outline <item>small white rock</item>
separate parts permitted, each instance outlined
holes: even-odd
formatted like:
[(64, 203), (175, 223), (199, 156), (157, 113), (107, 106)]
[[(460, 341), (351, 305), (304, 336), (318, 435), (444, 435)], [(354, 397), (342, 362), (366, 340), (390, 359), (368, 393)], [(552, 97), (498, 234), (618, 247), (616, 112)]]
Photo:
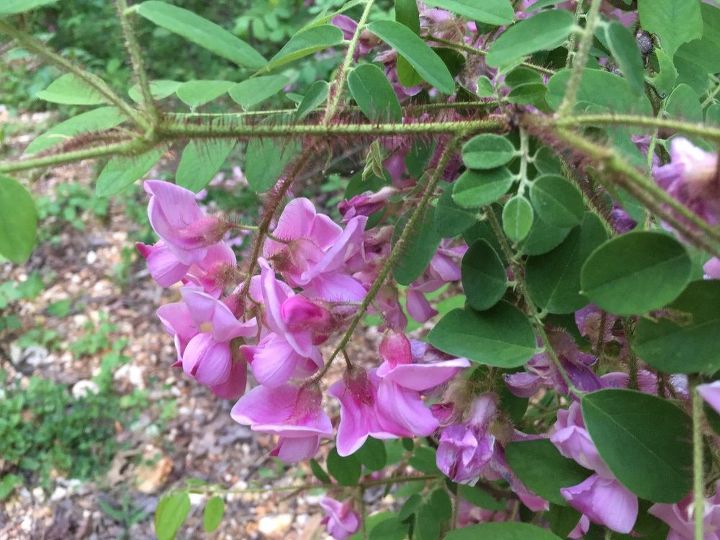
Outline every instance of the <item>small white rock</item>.
[(89, 251), (86, 256), (86, 260), (87, 264), (91, 265), (95, 263), (97, 260), (97, 255), (95, 251)]
[(95, 382), (90, 380), (81, 380), (76, 383), (72, 388), (72, 394), (75, 399), (80, 399), (85, 397), (91, 393), (96, 395), (99, 391), (99, 388)]
[(258, 530), (265, 535), (271, 535), (286, 532), (292, 524), (292, 514), (279, 514), (272, 516), (265, 516), (260, 519), (258, 525)]

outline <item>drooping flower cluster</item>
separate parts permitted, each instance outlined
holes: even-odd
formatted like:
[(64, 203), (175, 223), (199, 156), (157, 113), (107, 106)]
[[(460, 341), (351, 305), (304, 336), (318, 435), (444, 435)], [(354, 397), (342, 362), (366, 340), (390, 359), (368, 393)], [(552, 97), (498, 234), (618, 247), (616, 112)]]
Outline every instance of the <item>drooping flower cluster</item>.
[[(232, 250), (223, 240), (233, 223), (205, 214), (190, 191), (165, 182), (147, 181), (150, 223), (160, 239), (154, 246), (138, 245), (139, 252), (145, 256), (152, 276), (165, 287), (181, 282), (180, 301), (161, 306), (158, 316), (175, 341), (178, 367), (222, 398), (239, 399), (232, 410), (232, 418), (258, 432), (279, 436), (273, 454), (290, 463), (315, 456), (322, 438), (333, 437), (332, 423), (323, 408), (323, 395), (316, 374), (326, 367), (320, 345), (346, 328), (381, 267), (390, 236), (366, 234), (365, 227), (371, 209), (362, 195), (341, 205), (346, 217), (344, 229), (316, 209), (307, 198), (295, 198), (286, 205), (256, 262), (260, 272), (246, 280), (239, 270)], [(469, 364), (468, 360), (445, 357), (418, 342), (411, 342), (402, 332), (406, 323), (396, 293), (377, 304), (389, 327), (396, 329), (387, 334), (380, 345), (381, 364), (368, 370), (351, 364), (342, 379), (330, 386), (329, 394), (340, 400), (341, 409), (337, 446), (341, 456), (355, 452), (368, 437), (393, 438), (431, 435), (439, 425), (422, 396), (448, 381)], [(245, 395), (248, 367), (257, 385)], [(460, 279), (456, 272), (446, 279)]]

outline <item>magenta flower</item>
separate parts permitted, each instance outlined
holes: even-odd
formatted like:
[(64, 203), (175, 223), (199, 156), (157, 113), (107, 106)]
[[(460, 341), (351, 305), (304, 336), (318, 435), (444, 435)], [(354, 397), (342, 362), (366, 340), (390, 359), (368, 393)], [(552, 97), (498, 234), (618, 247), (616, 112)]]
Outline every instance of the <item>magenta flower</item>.
[(360, 368), (354, 368), (345, 373), (343, 379), (336, 382), (329, 388), (328, 393), (339, 400), (341, 410), (336, 443), (338, 454), (342, 456), (348, 456), (357, 451), (365, 442), (369, 436), (379, 439), (385, 439), (412, 436), (405, 428), (397, 424), (391, 419), (386, 417), (377, 405), (377, 392), (379, 380), (373, 369), (369, 374)]
[(260, 290), (267, 328), (271, 331), (254, 347), (247, 347), (246, 352), (254, 374), (259, 383), (271, 387), (283, 385), (293, 376), (306, 376), (323, 366), (322, 356), (314, 343), (314, 330), (329, 331), (330, 314), (322, 308), (295, 294), (289, 286), (275, 278), (275, 274), (265, 259), (260, 258), (258, 262), (261, 269)]
[(392, 187), (383, 187), (377, 192), (367, 191), (355, 196), (348, 200), (341, 201), (338, 205), (338, 210), (346, 222), (357, 215), (369, 216), (383, 208), (390, 197), (398, 191)]
[(703, 267), (704, 272), (706, 279), (720, 279), (720, 258), (714, 257), (709, 260)]
[(298, 387), (287, 384), (274, 388), (257, 386), (242, 397), (232, 408), (231, 417), (238, 423), (250, 426), (253, 431), (279, 435), (278, 443), (272, 454), (289, 463), (312, 458), (317, 452), (321, 438), (326, 438), (332, 436), (332, 426), (329, 418), (322, 409), (322, 394), (317, 386)]
[(672, 196), (702, 218), (712, 225), (720, 224), (720, 181), (716, 174), (718, 163), (717, 154), (711, 154), (695, 146), (689, 141), (681, 137), (677, 137), (672, 140), (670, 149), (671, 163), (654, 169), (654, 175), (658, 184)]
[(237, 263), (235, 255), (231, 248), (221, 241), (208, 247), (203, 259), (193, 264), (184, 264), (166, 242), (161, 240), (153, 245), (136, 243), (136, 249), (146, 260), (149, 272), (155, 281), (163, 287), (169, 287), (178, 282), (193, 283), (199, 285), (206, 292), (216, 297), (220, 296), (224, 286), (226, 274), (234, 268)]
[(698, 385), (697, 390), (701, 397), (720, 415), (720, 380), (706, 384)]
[(425, 297), (425, 293), (436, 291), (448, 283), (461, 280), (460, 261), (468, 249), (467, 245), (450, 246), (448, 241), (444, 240), (433, 257), (424, 273), (408, 287), (406, 304), (408, 312), (412, 318), (419, 322), (425, 322), (437, 314)]
[(358, 216), (350, 220), (344, 230), (336, 224), (327, 216), (317, 213), (313, 205), (308, 199), (300, 198), (292, 201), (286, 206), (272, 234), (277, 240), (269, 240), (264, 243), (263, 256), (271, 261), (275, 269), (280, 272), (289, 284), (294, 287), (303, 287), (307, 294), (318, 297), (330, 302), (345, 301), (360, 301), (365, 295), (366, 291), (359, 282), (346, 272), (345, 265), (351, 257), (362, 249), (366, 216)]
[(245, 362), (238, 348), (233, 350), (230, 343), (236, 338), (254, 336), (258, 330), (255, 319), (245, 322), (239, 321), (225, 304), (209, 295), (196, 289), (186, 287), (181, 290), (183, 302), (162, 306), (157, 313), (166, 328), (174, 337), (179, 358), (179, 362), (186, 374), (208, 386), (221, 397), (236, 398), (245, 390)]
[(477, 397), (473, 403), (468, 420), (460, 424), (451, 425), (443, 429), (440, 438), (436, 456), (436, 462), (439, 469), (454, 482), (464, 484), (470, 484), (478, 479), (482, 471), (492, 458), (495, 450), (495, 438), (489, 431), (489, 426), (497, 411), (497, 397), (493, 394), (484, 394)]
[(351, 499), (341, 502), (325, 496), (319, 503), (324, 510), (326, 515), (322, 521), (330, 535), (336, 540), (344, 540), (359, 530), (360, 520), (358, 515), (351, 507)]
[[(568, 393), (567, 385), (557, 368), (544, 351), (532, 357), (525, 367), (527, 371), (508, 374), (504, 377), (509, 390), (518, 397), (530, 397), (543, 387), (553, 388), (558, 392), (564, 394)], [(594, 391), (603, 387), (601, 380), (595, 374), (590, 367), (597, 361), (594, 356), (580, 351), (572, 337), (564, 331), (553, 331), (548, 333), (552, 345), (570, 379), (578, 389), (586, 391)]]
[(205, 257), (207, 248), (221, 240), (229, 228), (228, 224), (215, 217), (207, 216), (200, 208), (193, 192), (179, 186), (163, 181), (151, 180), (144, 183), (145, 191), (151, 195), (148, 207), (148, 217), (153, 230), (164, 240), (167, 245), (175, 254), (180, 262), (188, 265), (200, 261)]
[[(436, 430), (439, 424), (431, 411), (422, 400), (421, 393), (432, 389), (446, 382), (453, 377), (462, 369), (471, 365), (467, 359), (458, 358), (426, 363), (417, 362), (420, 358), (414, 358), (410, 342), (403, 334), (391, 333), (384, 338), (380, 347), (380, 353), (384, 360), (375, 373), (380, 380), (378, 387), (378, 407), (389, 418), (415, 436), (427, 436)], [(428, 352), (424, 347), (423, 352)]]
[[(667, 540), (694, 540), (694, 516), (692, 495), (687, 498), (677, 504), (655, 504), (651, 506), (648, 512), (666, 523), (670, 526), (670, 532)], [(704, 501), (704, 540), (720, 540), (720, 481), (716, 486), (716, 494)]]
[(571, 506), (580, 512), (591, 521), (615, 531), (626, 534), (633, 529), (638, 513), (638, 498), (621, 484), (620, 484), (602, 460), (585, 427), (578, 402), (574, 401), (568, 410), (558, 410), (558, 418), (550, 439), (558, 449), (562, 455), (575, 461), (582, 466), (595, 472), (578, 485), (560, 489), (561, 493)]

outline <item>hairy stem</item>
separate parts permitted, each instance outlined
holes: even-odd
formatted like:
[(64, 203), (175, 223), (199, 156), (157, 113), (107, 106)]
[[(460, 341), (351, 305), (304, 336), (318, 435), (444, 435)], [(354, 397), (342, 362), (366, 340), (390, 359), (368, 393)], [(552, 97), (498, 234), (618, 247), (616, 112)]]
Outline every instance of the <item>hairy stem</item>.
[(143, 101), (143, 108), (149, 117), (151, 129), (159, 122), (159, 115), (151, 92), (147, 75), (139, 44), (131, 21), (127, 13), (128, 6), (126, 0), (116, 0), (116, 5), (126, 46), (130, 59), (134, 75), (140, 88)]
[(694, 540), (704, 540), (704, 507), (705, 499), (704, 495), (703, 446), (703, 438), (702, 434), (703, 422), (703, 402), (702, 398), (697, 391), (696, 385), (691, 385), (693, 433), (693, 494)]
[(578, 90), (582, 79), (583, 73), (588, 57), (592, 42), (602, 0), (592, 0), (591, 5), (586, 17), (586, 24), (580, 39), (577, 51), (573, 57), (572, 70), (567, 85), (563, 100), (558, 110), (558, 117), (566, 116), (571, 112), (575, 105)]
[(330, 90), (324, 115), (323, 124), (328, 125), (334, 117), (343, 94), (347, 73), (353, 61), (354, 55), (356, 49), (361, 35), (367, 22), (370, 12), (375, 0), (367, 0), (362, 14), (358, 22), (354, 33), (349, 43), (347, 51), (343, 62), (339, 68), (334, 82)]
[(524, 280), (524, 275), (523, 270), (515, 261), (515, 256), (502, 229), (501, 225), (494, 213), (491, 207), (488, 207), (486, 213), (488, 221), (499, 243), (507, 261), (510, 263), (513, 272), (517, 287), (527, 307), (528, 314), (531, 318), (537, 335), (542, 342), (546, 353), (550, 358), (569, 390), (579, 396), (585, 393), (575, 387), (555, 351), (550, 341), (536, 307), (530, 296)]
[(100, 78), (53, 51), (43, 43), (32, 36), (16, 28), (8, 22), (0, 19), (0, 32), (7, 35), (16, 40), (21, 47), (41, 57), (62, 70), (75, 76), (97, 91), (107, 102), (116, 106), (129, 118), (144, 129), (148, 128), (146, 119), (136, 110), (118, 95)]
[(576, 115), (555, 119), (554, 124), (558, 127), (572, 127), (586, 125), (596, 126), (601, 125), (619, 125), (667, 129), (684, 133), (690, 135), (696, 135), (720, 141), (720, 128), (715, 127), (700, 123), (695, 123), (657, 117), (637, 115), (607, 113), (609, 114), (598, 114)]
[(392, 269), (399, 259), (404, 250), (407, 243), (415, 232), (417, 227), (424, 215), (445, 169), (460, 137), (456, 135), (444, 149), (433, 172), (428, 180), (421, 197), (387, 259), (362, 302), (356, 315), (351, 321), (349, 326), (339, 343), (321, 370), (307, 379), (307, 384), (318, 383), (327, 372), (337, 356), (346, 346), (350, 340), (356, 328), (384, 284)]

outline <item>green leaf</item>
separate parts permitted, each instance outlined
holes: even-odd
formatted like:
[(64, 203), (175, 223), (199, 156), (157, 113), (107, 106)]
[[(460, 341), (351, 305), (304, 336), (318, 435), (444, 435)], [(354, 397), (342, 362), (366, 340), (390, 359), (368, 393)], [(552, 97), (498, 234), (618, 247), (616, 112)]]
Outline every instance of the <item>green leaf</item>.
[(511, 24), (514, 18), (514, 10), (509, 0), (482, 0), (482, 3), (475, 0), (425, 0), (425, 5), (442, 8), (472, 20), (492, 25), (498, 26)]
[(37, 211), (31, 194), (17, 181), (9, 177), (0, 175), (0, 255), (14, 262), (19, 263), (25, 262), (29, 257), (36, 243)]
[(571, 231), (571, 228), (559, 228), (551, 226), (540, 220), (534, 220), (529, 234), (518, 246), (521, 252), (526, 255), (541, 255), (549, 252), (561, 244)]
[(436, 540), (441, 537), (441, 532), (445, 524), (450, 518), (452, 514), (452, 504), (449, 496), (447, 492), (444, 488), (438, 488), (432, 492), (429, 498), (419, 509), (415, 515), (414, 539), (419, 540)]
[(631, 344), (633, 349), (645, 362), (666, 373), (694, 373), (699, 372), (712, 373), (720, 369), (720, 348), (718, 348), (718, 337), (720, 333), (720, 281), (716, 280), (693, 281), (674, 302), (655, 319), (644, 318), (639, 321), (635, 337)]
[(476, 506), (489, 510), (498, 511), (503, 511), (506, 507), (505, 502), (496, 499), (489, 493), (480, 486), (457, 485), (459, 495), (465, 500)]
[(164, 153), (164, 149), (154, 149), (138, 156), (117, 156), (110, 159), (97, 178), (95, 192), (98, 197), (108, 197), (119, 193), (125, 189), (137, 180), (145, 176), (150, 170), (160, 159)]
[(264, 192), (273, 187), (289, 162), (296, 157), (300, 150), (299, 142), (293, 141), (282, 142), (271, 139), (252, 138), (247, 146), (245, 160), (245, 174), (251, 189), (258, 193)]
[(214, 80), (194, 80), (182, 84), (176, 88), (177, 97), (193, 110), (218, 98), (227, 92), (235, 83), (230, 81)]
[(655, 55), (658, 61), (659, 71), (656, 75), (650, 78), (650, 83), (655, 87), (658, 92), (659, 96), (664, 98), (672, 89), (678, 76), (678, 73), (672, 62), (672, 58), (667, 55), (662, 49), (655, 49)]
[(320, 105), (326, 101), (328, 95), (329, 85), (326, 81), (315, 81), (308, 89), (297, 109), (295, 113), (295, 118), (298, 122), (303, 119), (316, 110)]
[(602, 459), (621, 483), (641, 498), (660, 503), (674, 503), (684, 498), (692, 489), (692, 425), (690, 417), (669, 401), (636, 391), (620, 389), (605, 389), (584, 396), (582, 400), (582, 411), (584, 420), (591, 437)]
[(343, 34), (340, 29), (332, 25), (327, 24), (312, 27), (295, 34), (271, 60), (262, 71), (269, 72), (304, 57), (339, 44), (343, 42)]
[(176, 172), (176, 183), (196, 193), (205, 188), (222, 166), (235, 146), (235, 141), (230, 139), (208, 140), (191, 140), (184, 149)]
[(2, 5), (0, 5), (0, 16), (11, 15), (17, 14), (37, 8), (56, 3), (58, 0), (3, 0)]
[(288, 78), (282, 75), (270, 75), (266, 76), (261, 76), (246, 80), (233, 86), (229, 91), (230, 97), (244, 109), (249, 109), (280, 92), (289, 82)]
[(526, 198), (520, 195), (516, 195), (507, 201), (503, 209), (502, 216), (502, 221), (503, 229), (505, 233), (511, 241), (516, 242), (521, 241), (527, 237), (534, 221), (534, 214), (532, 206)]
[(558, 505), (551, 503), (549, 511), (546, 515), (550, 525), (551, 531), (565, 539), (576, 526), (581, 517), (580, 513), (571, 507)]
[(720, 72), (720, 56), (716, 53), (720, 45), (720, 8), (702, 2), (701, 9), (703, 23), (702, 38), (690, 41), (680, 46), (674, 56), (670, 55), (673, 59), (678, 73), (678, 83), (688, 83), (697, 93), (704, 93), (709, 83), (709, 74)]
[(452, 198), (461, 208), (478, 208), (496, 202), (506, 193), (515, 180), (514, 176), (505, 166), (487, 171), (466, 170), (454, 183)]
[(477, 222), (476, 212), (462, 208), (455, 203), (452, 197), (452, 187), (448, 187), (438, 199), (434, 215), (434, 223), (435, 229), (440, 236), (444, 238), (457, 236)]
[(183, 491), (171, 493), (162, 497), (158, 503), (154, 518), (155, 532), (159, 540), (171, 540), (175, 538), (177, 532), (184, 522), (190, 510), (190, 499), (188, 493)]
[(606, 241), (608, 236), (602, 222), (595, 214), (586, 213), (581, 226), (574, 227), (560, 246), (546, 254), (528, 258), (526, 265), (526, 280), (528, 291), (534, 303), (550, 313), (564, 314), (573, 312), (585, 306), (589, 301), (580, 293), (580, 277), (582, 266), (590, 254), (601, 244)]
[(106, 100), (99, 92), (82, 80), (71, 74), (65, 74), (55, 80), (44, 90), (37, 93), (36, 97), (49, 102), (73, 105), (94, 105), (105, 104)]
[(390, 517), (374, 526), (368, 536), (369, 540), (403, 540), (407, 537), (408, 531), (408, 525), (404, 523), (397, 517)]
[(472, 244), (462, 259), (462, 285), (469, 305), (474, 309), (480, 311), (490, 308), (502, 299), (507, 288), (507, 278), (505, 268), (498, 255), (489, 243), (484, 240), (479, 240)]
[(507, 446), (505, 455), (509, 465), (512, 470), (523, 484), (536, 494), (552, 503), (565, 506), (567, 502), (560, 492), (561, 488), (578, 485), (593, 473), (589, 470), (584, 468), (573, 461), (562, 456), (550, 440), (546, 439), (512, 442)]
[(319, 463), (315, 459), (311, 459), (310, 462), (311, 469), (314, 475), (320, 482), (328, 484), (332, 483), (332, 481), (328, 475)]
[(127, 118), (114, 107), (101, 107), (80, 114), (70, 118), (54, 126), (34, 139), (25, 150), (26, 155), (43, 151), (82, 133), (101, 131), (113, 128), (123, 123)]
[(606, 40), (610, 51), (617, 62), (619, 67), (628, 83), (631, 90), (639, 93), (643, 91), (644, 87), (644, 75), (645, 71), (642, 58), (636, 40), (631, 32), (624, 26), (618, 22), (612, 21), (604, 27)]
[(462, 158), (465, 166), (471, 169), (493, 169), (505, 165), (514, 158), (517, 152), (515, 148), (511, 142), (505, 137), (493, 134), (481, 134), (474, 137), (464, 144), (462, 151)]
[(23, 484), (23, 480), (20, 476), (13, 474), (5, 474), (0, 481), (0, 501), (3, 501), (9, 497), (13, 493), (15, 489)]
[[(406, 242), (404, 254), (393, 268), (393, 277), (400, 285), (408, 285), (417, 279), (427, 267), (436, 251), (441, 239), (435, 230), (433, 223), (434, 213), (427, 209), (423, 214), (413, 233)], [(394, 230), (393, 239), (393, 245), (397, 240), (407, 224), (407, 217), (403, 216), (398, 222)]]
[[(407, 27), (416, 34), (420, 36), (420, 23), (419, 12), (416, 0), (395, 0), (395, 20), (399, 23)], [(397, 73), (399, 82), (406, 87), (410, 87), (418, 85), (422, 83), (423, 79), (403, 56), (399, 55), (397, 59)]]
[(687, 121), (701, 123), (703, 120), (703, 113), (698, 94), (688, 85), (683, 83), (678, 85), (667, 98), (664, 107), (666, 114), (671, 118), (683, 119)]
[(390, 83), (382, 70), (374, 64), (363, 64), (350, 71), (347, 81), (349, 89), (352, 96), (365, 116), (373, 122), (400, 122), (402, 118), (402, 112), (399, 101)]
[(434, 448), (418, 445), (413, 447), (405, 443), (409, 440), (412, 445), (412, 439), (403, 439), (403, 445), (408, 451), (412, 450), (413, 454), (409, 460), (409, 464), (418, 471), (431, 475), (440, 473), (436, 463), (436, 452)]
[(384, 468), (387, 462), (387, 454), (384, 443), (380, 440), (368, 437), (363, 445), (355, 454), (362, 464), (370, 470), (373, 471), (378, 471)]
[(478, 97), (492, 97), (494, 94), (494, 88), (492, 83), (488, 77), (484, 76), (480, 76), (477, 81), (477, 88), (475, 92)]
[(571, 227), (578, 224), (582, 220), (584, 212), (584, 202), (581, 194), (577, 187), (561, 176), (555, 175), (542, 175), (533, 181), (530, 191), (530, 198), (540, 219), (553, 226), (561, 228)]
[[(183, 84), (182, 82), (171, 80), (154, 80), (149, 82), (150, 93), (155, 100), (162, 100), (174, 94)], [(142, 103), (143, 100), (141, 91), (139, 85), (135, 84), (128, 91), (129, 96), (135, 103)]]
[(212, 533), (218, 528), (223, 518), (225, 510), (225, 506), (223, 498), (219, 496), (214, 496), (208, 500), (205, 507), (203, 515), (203, 528), (206, 533)]
[(471, 526), (451, 531), (443, 540), (561, 540), (558, 536), (549, 531), (530, 524), (518, 522), (496, 522)]
[(428, 337), (430, 344), (442, 351), (455, 356), (467, 358), (472, 361), (497, 367), (508, 368), (521, 366), (536, 353), (535, 337), (530, 323), (525, 315), (509, 303), (502, 301), (488, 311), (478, 312), (468, 308), (456, 309), (445, 315), (431, 331)]
[(361, 463), (356, 455), (352, 455), (343, 457), (338, 454), (336, 448), (333, 448), (328, 455), (327, 460), (327, 468), (330, 474), (343, 486), (355, 486), (361, 475)]
[(447, 67), (440, 57), (418, 36), (411, 30), (402, 24), (392, 21), (375, 21), (368, 26), (368, 30), (376, 35), (393, 48), (407, 60), (422, 78), (441, 92), (447, 94), (453, 94), (455, 87), (454, 80)]
[(541, 12), (534, 16), (516, 23), (503, 32), (490, 48), (486, 60), (489, 67), (498, 67), (507, 65), (524, 57), (541, 50), (551, 50), (561, 45), (567, 38), (574, 26), (575, 22), (571, 13), (565, 10), (552, 10)]
[(141, 3), (133, 8), (137, 13), (157, 25), (243, 67), (257, 70), (266, 64), (265, 58), (251, 46), (218, 25), (188, 10), (160, 1), (151, 0)]
[(595, 250), (586, 261), (581, 272), (581, 291), (594, 303), (605, 310), (618, 315), (628, 315), (639, 314), (662, 307), (677, 298), (690, 280), (692, 267), (690, 258), (685, 248), (678, 241), (666, 234), (655, 232), (638, 231), (629, 233), (610, 240)]
[(638, 0), (638, 12), (641, 25), (644, 30), (658, 35), (663, 49), (671, 58), (682, 44), (703, 37), (703, 24), (700, 6), (700, 0)]

